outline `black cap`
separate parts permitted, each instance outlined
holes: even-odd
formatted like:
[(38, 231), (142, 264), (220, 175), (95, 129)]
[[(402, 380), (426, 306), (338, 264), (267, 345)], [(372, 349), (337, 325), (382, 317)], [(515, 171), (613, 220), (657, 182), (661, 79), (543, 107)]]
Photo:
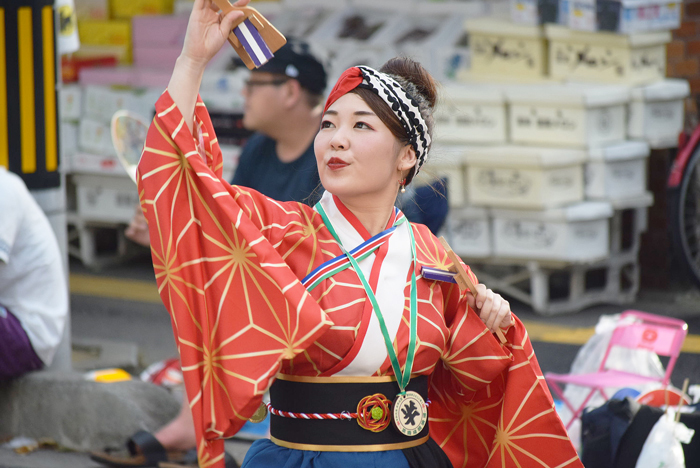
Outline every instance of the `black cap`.
[(326, 86), (327, 76), (324, 66), (320, 60), (311, 52), (309, 44), (301, 40), (293, 38), (287, 38), (287, 43), (274, 53), (274, 57), (253, 72), (257, 71), (284, 75), (297, 80), (301, 86), (313, 94), (322, 94)]

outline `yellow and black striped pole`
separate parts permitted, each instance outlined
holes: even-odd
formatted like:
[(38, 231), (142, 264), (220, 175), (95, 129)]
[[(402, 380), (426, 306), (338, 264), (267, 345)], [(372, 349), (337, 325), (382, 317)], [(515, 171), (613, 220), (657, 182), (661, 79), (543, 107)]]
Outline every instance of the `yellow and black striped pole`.
[(54, 188), (60, 186), (57, 98), (57, 77), (58, 71), (56, 55), (54, 0), (0, 0), (0, 165), (21, 176), (30, 189)]

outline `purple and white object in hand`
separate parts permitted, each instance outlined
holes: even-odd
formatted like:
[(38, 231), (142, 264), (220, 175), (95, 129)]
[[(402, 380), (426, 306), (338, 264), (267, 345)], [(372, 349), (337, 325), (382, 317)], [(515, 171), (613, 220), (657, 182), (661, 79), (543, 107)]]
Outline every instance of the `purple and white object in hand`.
[(236, 27), (233, 32), (239, 40), (257, 68), (261, 66), (271, 59), (273, 55), (266, 43), (261, 36), (257, 29), (248, 18)]
[(455, 277), (456, 273), (454, 272), (439, 269), (430, 267), (422, 266), (421, 269), (421, 274), (423, 278), (430, 280), (446, 282), (456, 283)]

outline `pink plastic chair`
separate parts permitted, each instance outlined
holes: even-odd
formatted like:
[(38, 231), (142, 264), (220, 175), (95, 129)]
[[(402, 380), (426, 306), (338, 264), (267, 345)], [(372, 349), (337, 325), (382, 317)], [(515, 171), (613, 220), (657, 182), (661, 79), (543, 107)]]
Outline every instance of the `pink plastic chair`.
[[(628, 310), (621, 313), (620, 324), (615, 328), (598, 371), (593, 373), (579, 374), (564, 374), (546, 373), (544, 377), (555, 393), (573, 414), (566, 426), (567, 430), (581, 414), (587, 403), (596, 392), (600, 392), (605, 399), (609, 399), (604, 390), (607, 387), (624, 387), (641, 385), (649, 383), (658, 382), (665, 387), (669, 385), (671, 375), (687, 333), (687, 324), (681, 320), (633, 310)], [(607, 360), (614, 345), (634, 349), (645, 349), (653, 352), (660, 356), (670, 357), (663, 378), (645, 376), (607, 368)], [(591, 388), (590, 392), (581, 404), (576, 409), (564, 395), (560, 386), (561, 383)], [(634, 321), (630, 323), (628, 317), (635, 317)]]

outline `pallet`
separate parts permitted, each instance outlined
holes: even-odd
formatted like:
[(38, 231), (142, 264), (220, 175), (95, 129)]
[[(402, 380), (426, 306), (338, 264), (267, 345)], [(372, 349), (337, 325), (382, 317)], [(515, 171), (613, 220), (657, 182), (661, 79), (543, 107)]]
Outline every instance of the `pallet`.
[[(86, 266), (92, 269), (100, 269), (112, 265), (123, 263), (136, 255), (138, 248), (128, 241), (124, 234), (126, 224), (121, 224), (101, 221), (87, 220), (75, 213), (69, 212), (67, 216), (68, 236), (68, 256), (78, 259)], [(98, 251), (98, 235), (106, 230), (112, 231), (116, 239), (113, 249)]]
[(638, 258), (642, 234), (647, 228), (647, 206), (627, 206), (618, 203), (610, 220), (610, 253), (608, 257), (581, 263), (495, 258), (465, 260), (482, 282), (492, 289), (530, 305), (536, 313), (543, 315), (557, 315), (577, 312), (587, 307), (598, 304), (626, 304), (634, 301), (639, 290), (640, 272)]

